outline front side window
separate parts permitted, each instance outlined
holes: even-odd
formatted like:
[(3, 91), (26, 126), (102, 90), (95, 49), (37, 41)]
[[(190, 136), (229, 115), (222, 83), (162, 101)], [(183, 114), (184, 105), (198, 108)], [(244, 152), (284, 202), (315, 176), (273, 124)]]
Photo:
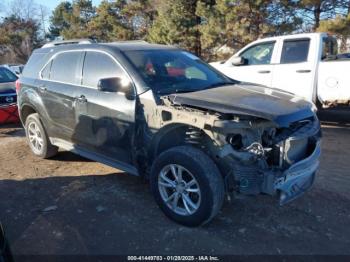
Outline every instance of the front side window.
[(111, 78), (118, 77), (122, 79), (127, 78), (126, 74), (123, 70), (111, 57), (106, 54), (99, 52), (87, 51), (85, 57), (83, 71), (82, 85), (94, 88), (97, 88), (98, 83), (100, 79)]
[(59, 54), (53, 59), (51, 69), (50, 76), (50, 80), (52, 80), (66, 83), (77, 84), (78, 82), (77, 71), (80, 58), (81, 54), (81, 52), (65, 52)]
[(187, 52), (179, 50), (137, 50), (135, 51), (125, 51), (125, 54), (148, 86), (157, 92), (163, 94), (175, 92), (187, 92), (209, 88), (225, 84), (231, 84), (234, 82), (202, 61), (197, 57)]
[(9, 70), (3, 67), (0, 67), (0, 83), (2, 83), (13, 82), (17, 80), (17, 76)]
[(297, 63), (306, 62), (308, 58), (310, 39), (297, 39), (295, 40), (285, 40), (283, 44), (281, 59), (280, 63), (282, 64), (293, 63)]
[(263, 65), (270, 64), (271, 62), (272, 55), (274, 48), (275, 43), (273, 42), (266, 42), (268, 43), (264, 43), (258, 44), (249, 48), (241, 53), (240, 56), (244, 58), (245, 60), (245, 65)]

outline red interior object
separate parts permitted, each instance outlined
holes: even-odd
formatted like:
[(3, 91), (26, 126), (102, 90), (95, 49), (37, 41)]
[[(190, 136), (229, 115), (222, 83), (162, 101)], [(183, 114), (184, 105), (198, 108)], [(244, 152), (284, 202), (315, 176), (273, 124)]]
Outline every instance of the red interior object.
[(167, 67), (167, 71), (169, 76), (184, 76), (185, 74), (185, 70), (181, 68), (169, 67)]
[(16, 104), (9, 104), (11, 105), (0, 106), (0, 124), (11, 123), (18, 123), (19, 121), (18, 109)]

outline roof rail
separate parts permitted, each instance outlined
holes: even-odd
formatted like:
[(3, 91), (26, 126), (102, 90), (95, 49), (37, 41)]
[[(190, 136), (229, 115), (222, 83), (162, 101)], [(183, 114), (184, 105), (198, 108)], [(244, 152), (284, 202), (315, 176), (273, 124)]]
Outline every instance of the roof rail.
[(73, 39), (69, 40), (63, 40), (50, 42), (43, 45), (42, 48), (53, 47), (61, 45), (74, 44), (90, 44), (95, 43), (95, 41), (90, 39)]
[(150, 43), (144, 40), (124, 40), (122, 41), (114, 41), (111, 43), (141, 43), (148, 44)]

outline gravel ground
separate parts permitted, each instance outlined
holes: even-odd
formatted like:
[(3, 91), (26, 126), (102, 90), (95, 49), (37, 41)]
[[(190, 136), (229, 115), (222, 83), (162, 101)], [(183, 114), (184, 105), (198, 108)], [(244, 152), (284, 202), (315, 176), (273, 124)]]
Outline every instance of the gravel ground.
[(208, 226), (196, 228), (188, 228), (177, 225), (166, 218), (158, 208), (153, 200), (148, 184), (136, 177), (85, 159), (68, 152), (60, 152), (54, 159), (42, 160), (34, 157), (25, 142), (23, 129), (18, 126), (0, 126), (0, 218), (7, 232), (14, 254), (105, 254), (164, 254), (287, 254), (350, 254), (350, 171), (350, 157), (348, 151), (350, 147), (350, 111), (338, 112), (330, 110), (320, 114), (323, 121), (323, 152), (320, 169), (314, 187), (304, 196), (288, 205), (280, 207), (275, 200), (268, 196), (250, 197), (235, 199), (231, 202), (226, 202), (222, 211)]

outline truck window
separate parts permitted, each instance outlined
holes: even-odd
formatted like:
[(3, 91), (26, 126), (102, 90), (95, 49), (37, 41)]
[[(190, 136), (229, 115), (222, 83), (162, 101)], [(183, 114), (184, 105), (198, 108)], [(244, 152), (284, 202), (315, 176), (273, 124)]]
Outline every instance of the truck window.
[(336, 39), (332, 37), (324, 37), (322, 40), (322, 60), (334, 60), (336, 57), (338, 53), (338, 47)]
[(66, 52), (58, 54), (53, 60), (51, 68), (50, 79), (51, 80), (67, 83), (73, 84), (77, 84), (77, 80), (76, 73), (80, 58), (81, 54), (81, 52)]
[(310, 39), (298, 39), (294, 40), (285, 40), (283, 44), (281, 59), (280, 63), (282, 64), (293, 63), (297, 63), (306, 62), (308, 57), (310, 41)]
[(100, 52), (88, 51), (85, 57), (83, 69), (83, 75), (82, 84), (89, 87), (96, 88), (99, 80), (105, 78), (118, 77), (123, 78), (127, 77), (125, 73), (121, 67), (109, 56), (105, 54)]
[(275, 42), (264, 42), (266, 43), (261, 43), (253, 46), (242, 52), (242, 53), (239, 55), (245, 59), (245, 65), (263, 65), (270, 64)]

